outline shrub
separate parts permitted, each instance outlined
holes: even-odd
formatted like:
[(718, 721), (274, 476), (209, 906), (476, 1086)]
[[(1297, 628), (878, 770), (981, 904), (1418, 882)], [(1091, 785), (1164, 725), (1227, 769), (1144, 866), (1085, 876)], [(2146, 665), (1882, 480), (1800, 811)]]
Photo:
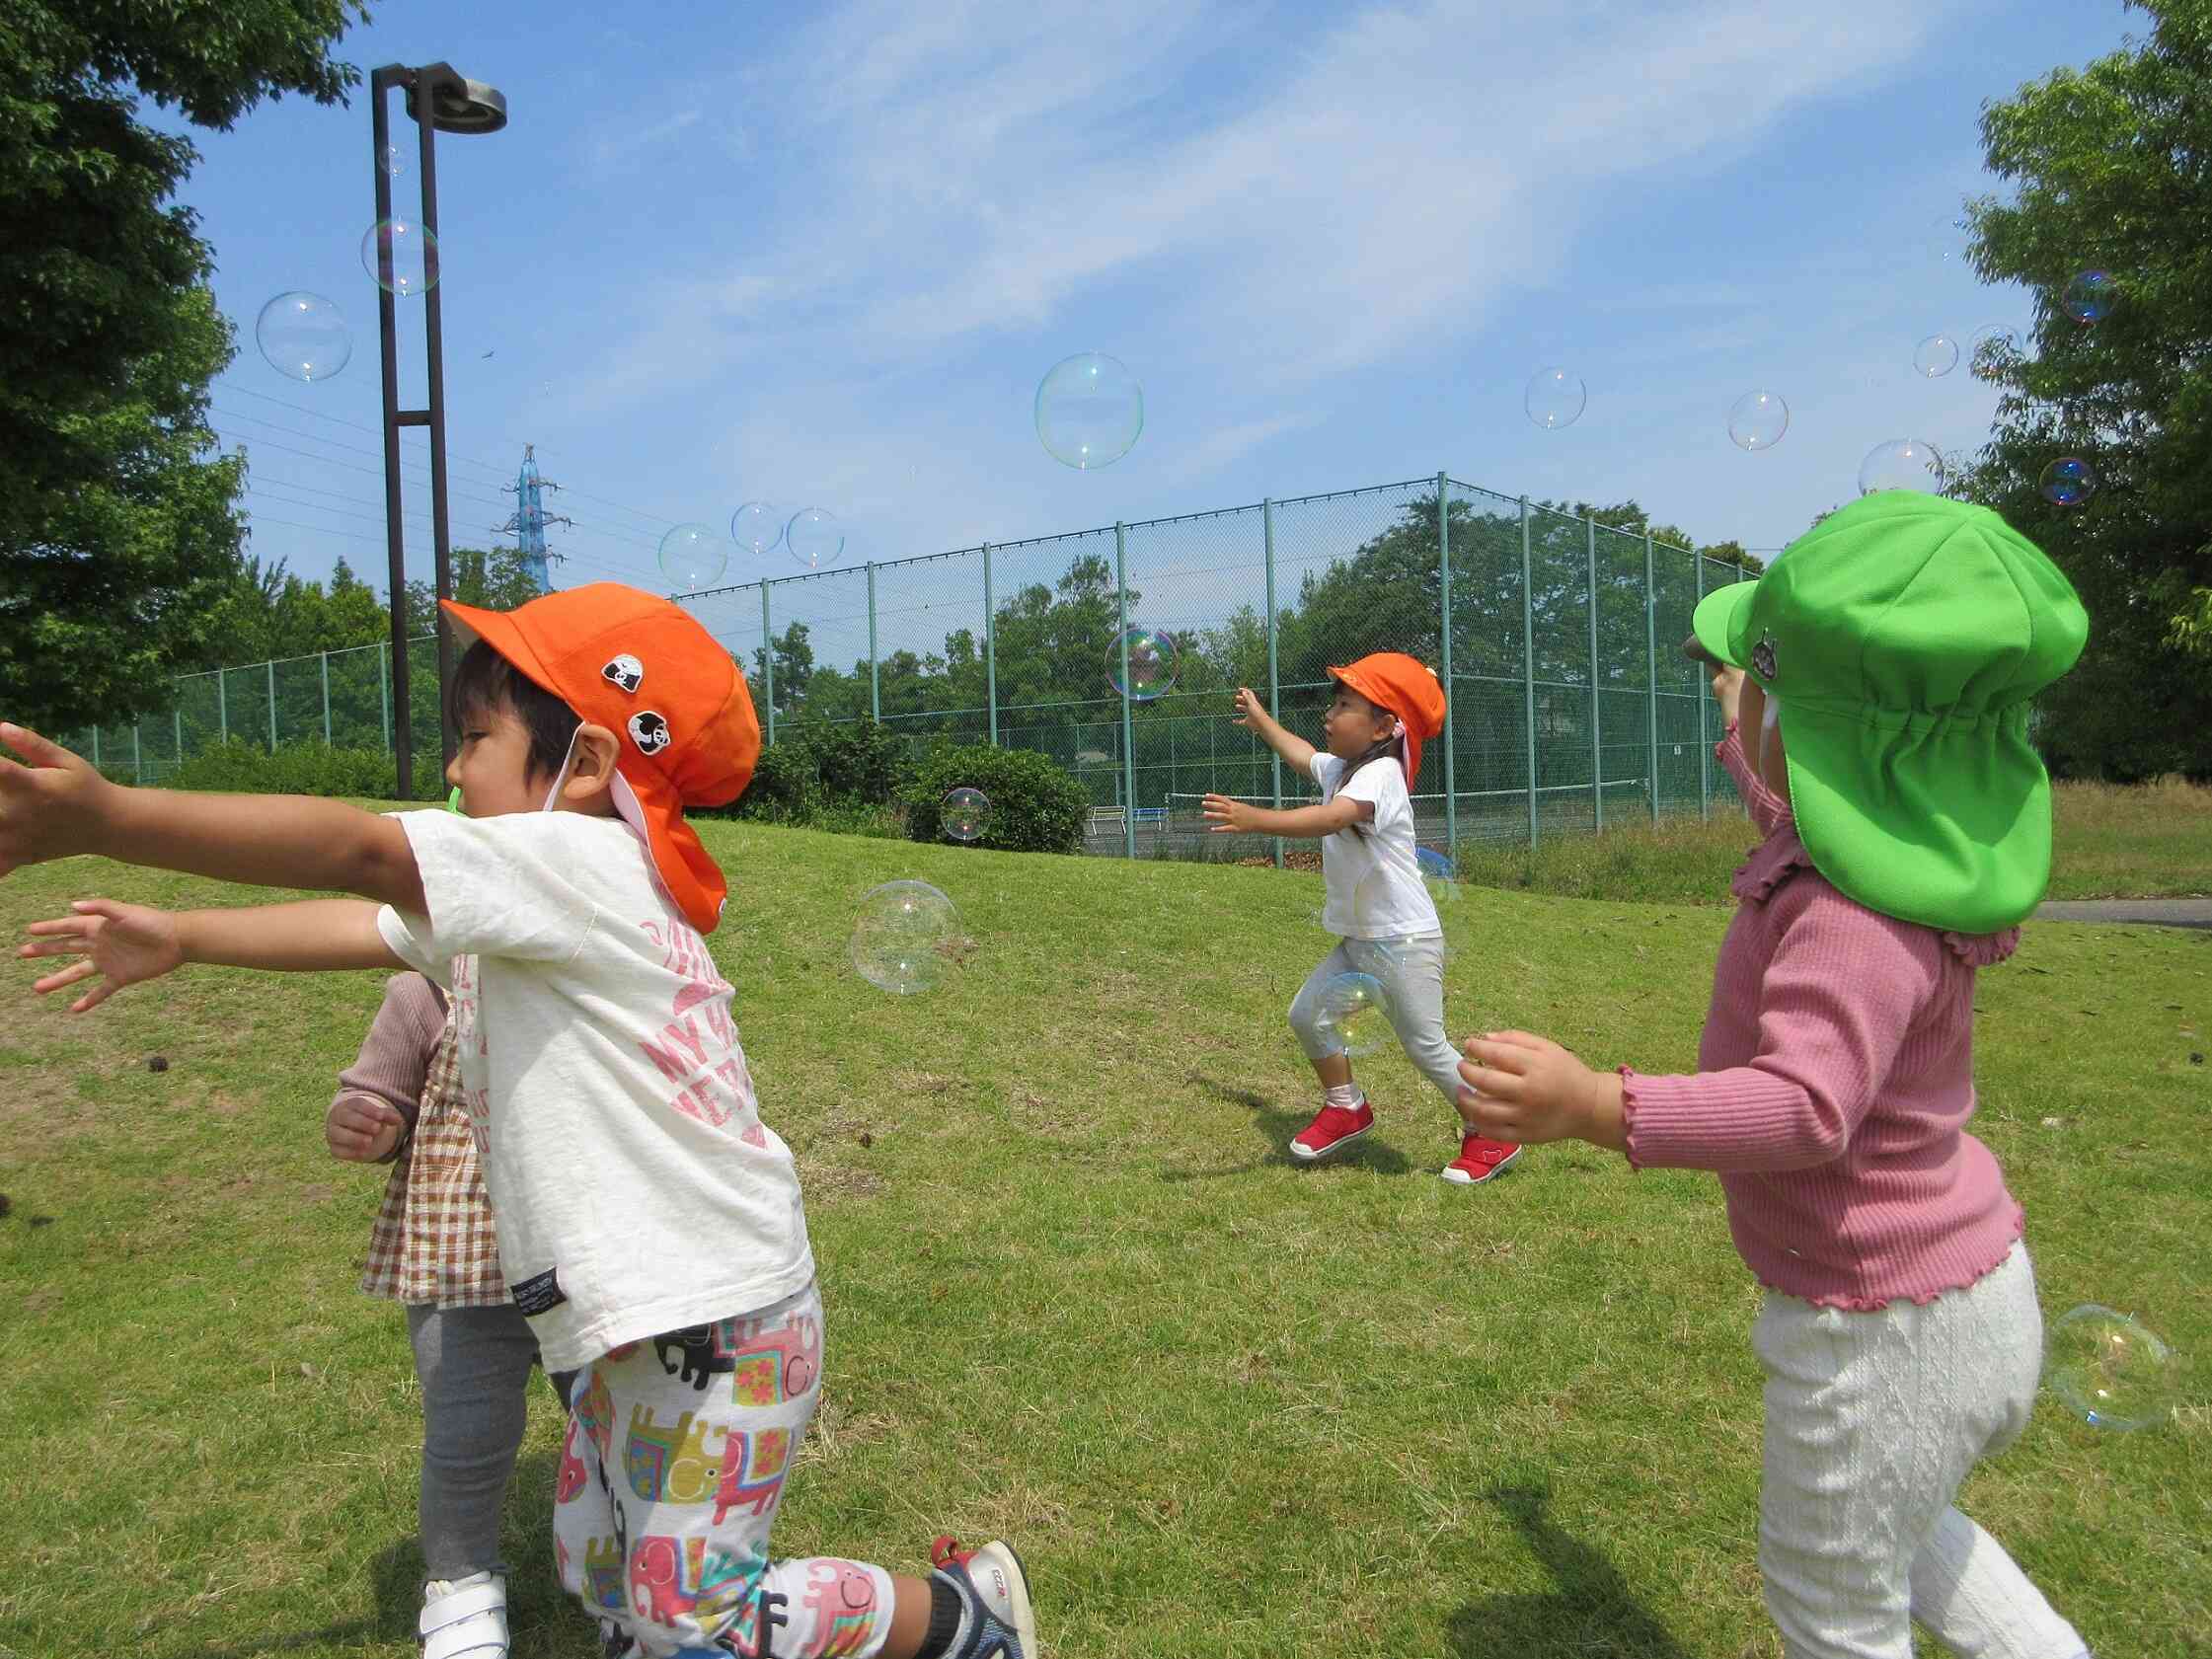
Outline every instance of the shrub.
[(992, 804), (981, 836), (973, 845), (999, 850), (1076, 853), (1081, 849), (1090, 803), (1088, 792), (1072, 774), (1044, 753), (979, 745), (934, 747), (920, 764), (904, 795), (908, 838), (933, 842), (943, 838), (941, 814), (944, 795), (957, 787), (980, 789)]
[(896, 834), (892, 816), (900, 790), (911, 773), (906, 741), (872, 719), (831, 724), (817, 723), (783, 728), (774, 744), (764, 746), (750, 786), (734, 806), (697, 814), (865, 834)]
[[(185, 760), (163, 780), (163, 787), (184, 790), (390, 799), (397, 797), (395, 757), (377, 748), (331, 747), (319, 742), (281, 743), (272, 753), (267, 746), (236, 738), (209, 746)], [(442, 792), (433, 759), (428, 777)], [(422, 781), (423, 768), (417, 766), (419, 784)]]

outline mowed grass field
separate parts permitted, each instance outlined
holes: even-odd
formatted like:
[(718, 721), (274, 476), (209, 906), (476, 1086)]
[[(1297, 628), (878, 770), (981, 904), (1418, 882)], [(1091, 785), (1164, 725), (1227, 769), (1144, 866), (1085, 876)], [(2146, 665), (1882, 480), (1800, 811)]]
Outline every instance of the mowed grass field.
[[(1397, 1054), (1359, 1063), (1382, 1125), (1339, 1165), (1301, 1169), (1283, 1152), (1315, 1102), (1283, 1010), (1319, 954), (1320, 876), (1249, 868), (1010, 856), (716, 823), (705, 830), (734, 888), (716, 949), (769, 1118), (798, 1152), (829, 1315), (825, 1405), (783, 1507), (778, 1552), (846, 1551), (913, 1570), (935, 1532), (1013, 1539), (1032, 1571), (1047, 1652), (1069, 1659), (1290, 1654), (1737, 1659), (1777, 1654), (1754, 1565), (1760, 1401), (1747, 1333), (1760, 1294), (1728, 1246), (1716, 1184), (1573, 1146), (1539, 1148), (1487, 1188), (1447, 1186), (1448, 1110)], [(290, 977), (193, 969), (78, 1018), (30, 994), (31, 965), (9, 962), (0, 1000), (0, 1647), (23, 1659), (414, 1654), (419, 1400), (399, 1312), (353, 1288), (384, 1171), (329, 1160), (320, 1115), (379, 1002), (380, 975)], [(1977, 1122), (2025, 1205), (2046, 1317), (2091, 1300), (2136, 1311), (2182, 1353), (2183, 1403), (2161, 1430), (2122, 1436), (2088, 1428), (2045, 1395), (2021, 1444), (1975, 1474), (1963, 1498), (2109, 1659), (2212, 1652), (2212, 1411), (2207, 1408), (2206, 1241), (2212, 1225), (2211, 933), (2036, 923), (2014, 961), (1981, 976)], [(1691, 1068), (1724, 908), (1581, 900), (1474, 887), (1449, 913), (1448, 1009), (1455, 1033), (1518, 1023), (1559, 1037), (1596, 1064)], [(972, 946), (940, 990), (897, 999), (861, 982), (844, 955), (859, 895), (891, 877), (930, 879), (954, 898)], [(591, 1630), (555, 1589), (546, 1520), (561, 1423), (542, 1388), (507, 1516), (518, 1656), (588, 1659)], [(230, 901), (224, 889), (79, 859), (0, 881), (0, 938), (87, 893), (181, 904)]]

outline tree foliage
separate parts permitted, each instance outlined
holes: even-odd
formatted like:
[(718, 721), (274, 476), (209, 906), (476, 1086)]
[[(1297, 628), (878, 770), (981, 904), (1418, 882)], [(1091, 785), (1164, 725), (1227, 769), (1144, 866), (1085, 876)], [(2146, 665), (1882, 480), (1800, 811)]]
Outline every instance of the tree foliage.
[(233, 504), (245, 479), (242, 460), (215, 456), (206, 418), (207, 386), (235, 349), (205, 283), (213, 262), (191, 212), (171, 200), (196, 156), (192, 144), (136, 119), (141, 95), (204, 127), (226, 128), (263, 98), (292, 91), (326, 103), (340, 100), (358, 74), (327, 56), (349, 17), (366, 15), (350, 0), (238, 0), (219, 6), (145, 6), (114, 0), (12, 0), (0, 13), (0, 210), (10, 233), (0, 240), (0, 702), (12, 716), (53, 728), (162, 706), (170, 680), (211, 638), (210, 610), (232, 575), (243, 527)]
[[(1998, 428), (1960, 488), (1998, 510), (2045, 549), (2073, 581), (2091, 615), (2091, 637), (2081, 664), (2043, 699), (2041, 737), (2054, 769), (2133, 780), (2169, 771), (2212, 776), (2212, 680), (2200, 645), (2212, 617), (2212, 0), (2136, 0), (2155, 23), (2151, 36), (2078, 70), (2060, 69), (1986, 110), (1981, 128), (1990, 171), (2015, 184), (2010, 201), (1986, 196), (1970, 204), (1976, 269), (1986, 280), (2023, 282), (2038, 294), (2032, 348), (1981, 354), (1974, 370), (2003, 389)], [(2089, 461), (2099, 483), (2083, 504), (2055, 506), (2038, 490), (2043, 468), (2066, 455)], [(2091, 268), (2110, 273), (2119, 293), (2107, 316), (2085, 326), (2062, 305), (2069, 280)]]

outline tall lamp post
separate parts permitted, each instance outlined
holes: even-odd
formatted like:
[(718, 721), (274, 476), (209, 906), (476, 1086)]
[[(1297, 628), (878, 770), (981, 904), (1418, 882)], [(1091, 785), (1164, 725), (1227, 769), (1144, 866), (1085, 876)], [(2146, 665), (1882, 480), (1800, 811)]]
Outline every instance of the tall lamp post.
[[(451, 597), (450, 552), (434, 145), (435, 133), (495, 133), (507, 123), (506, 100), (496, 88), (463, 77), (445, 62), (416, 68), (387, 64), (371, 74), (372, 139), (376, 219), (380, 227), (392, 218), (392, 189), (389, 91), (403, 88), (407, 114), (417, 122), (424, 267), (422, 291), (427, 378), (427, 408), (404, 410), (399, 407), (396, 318), (391, 239), (379, 237), (379, 318), (382, 377), (383, 434), (397, 785), (401, 798), (413, 797), (413, 753), (399, 433), (402, 426), (420, 425), (429, 429), (435, 586), (439, 598)], [(441, 695), (452, 671), (452, 635), (441, 611), (437, 618), (442, 758), (451, 759), (454, 737)]]

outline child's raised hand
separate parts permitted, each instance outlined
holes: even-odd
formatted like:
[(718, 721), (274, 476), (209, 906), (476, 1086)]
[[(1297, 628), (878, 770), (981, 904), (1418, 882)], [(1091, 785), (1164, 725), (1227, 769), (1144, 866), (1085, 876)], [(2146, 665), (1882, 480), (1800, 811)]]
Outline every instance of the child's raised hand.
[(1741, 687), (1744, 679), (1744, 670), (1723, 665), (1715, 670), (1711, 683), (1713, 693), (1723, 716), (1724, 724), (1734, 724), (1739, 716), (1739, 704)]
[(1575, 1138), (1624, 1151), (1626, 1146), (1620, 1080), (1594, 1071), (1558, 1043), (1527, 1032), (1511, 1029), (1466, 1040), (1458, 1069), (1463, 1081), (1459, 1103), (1462, 1115), (1477, 1132), (1493, 1139), (1516, 1143), (1537, 1143)]
[(84, 959), (33, 982), (35, 991), (45, 995), (98, 975), (104, 979), (72, 1003), (70, 1013), (84, 1013), (126, 986), (167, 973), (182, 965), (186, 958), (175, 916), (156, 909), (96, 899), (73, 902), (72, 916), (31, 924), (27, 930), (34, 940), (18, 949), (22, 958), (78, 954)]
[(0, 744), (25, 758), (21, 763), (0, 753), (0, 876), (22, 867), (88, 850), (88, 832), (94, 824), (102, 792), (114, 789), (81, 757), (26, 728), (0, 722)]
[(1265, 714), (1264, 709), (1255, 692), (1250, 687), (1238, 687), (1234, 701), (1233, 723), (1250, 728), (1257, 724), (1257, 717)]
[(406, 1119), (389, 1103), (367, 1095), (346, 1093), (336, 1097), (326, 1114), (326, 1143), (333, 1157), (347, 1162), (380, 1162), (391, 1154), (406, 1130)]
[(1245, 802), (1217, 794), (1208, 794), (1202, 797), (1201, 812), (1208, 821), (1209, 829), (1215, 833), (1248, 832), (1254, 828), (1254, 816), (1259, 809)]

